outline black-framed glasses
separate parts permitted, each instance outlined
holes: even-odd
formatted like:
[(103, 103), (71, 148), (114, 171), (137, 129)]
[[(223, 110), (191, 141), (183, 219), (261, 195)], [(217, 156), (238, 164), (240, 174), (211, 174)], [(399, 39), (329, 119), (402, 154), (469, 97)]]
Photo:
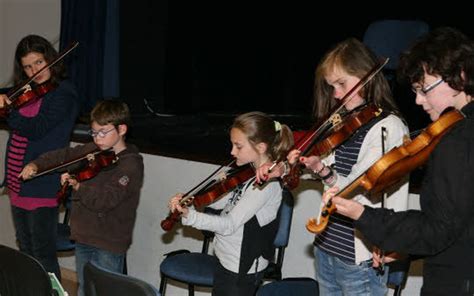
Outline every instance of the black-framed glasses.
[(421, 96), (426, 96), (428, 92), (432, 90), (443, 82), (445, 81), (441, 78), (431, 84), (425, 87), (419, 88), (412, 88), (412, 91), (416, 94), (423, 95)]
[(114, 127), (110, 129), (105, 131), (102, 130), (96, 131), (92, 129), (91, 128), (88, 132), (88, 134), (93, 137), (105, 138), (107, 134), (115, 129), (115, 127)]

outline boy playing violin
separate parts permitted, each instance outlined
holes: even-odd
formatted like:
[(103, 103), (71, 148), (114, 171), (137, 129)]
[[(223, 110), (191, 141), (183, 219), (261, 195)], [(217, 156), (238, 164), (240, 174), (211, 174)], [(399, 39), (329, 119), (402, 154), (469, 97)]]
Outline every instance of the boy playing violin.
[(116, 154), (117, 160), (112, 164), (103, 168), (95, 177), (79, 183), (72, 174), (64, 173), (61, 177), (61, 183), (68, 183), (72, 188), (71, 239), (76, 240), (76, 268), (79, 284), (79, 295), (84, 295), (83, 286), (83, 267), (89, 260), (109, 270), (122, 273), (126, 252), (131, 244), (137, 209), (144, 171), (143, 159), (135, 145), (126, 144), (125, 139), (129, 124), (130, 114), (127, 105), (117, 101), (105, 100), (99, 102), (91, 112), (91, 127), (90, 134), (93, 138), (93, 142), (71, 148), (66, 148), (46, 153), (24, 167), (19, 176), (26, 180), (30, 178), (39, 171), (58, 163), (63, 163), (81, 156), (86, 156), (93, 151), (99, 149), (103, 151), (110, 149)]
[(395, 213), (386, 209), (374, 209), (363, 205), (355, 201), (332, 196), (337, 192), (337, 188), (330, 189), (323, 196), (327, 200), (331, 197), (339, 213), (355, 220), (355, 226), (373, 243), (387, 250), (394, 250), (416, 255), (426, 256), (424, 260), (423, 283), (421, 295), (474, 295), (474, 289), (474, 181), (474, 102), (474, 42), (457, 30), (450, 28), (440, 28), (431, 32), (418, 42), (401, 58), (401, 73), (409, 79), (416, 95), (416, 104), (421, 105), (435, 122), (447, 107), (453, 107), (461, 112), (466, 118), (457, 123), (440, 141), (431, 154), (427, 166), (426, 176), (421, 189), (420, 196), (421, 211), (414, 210)]

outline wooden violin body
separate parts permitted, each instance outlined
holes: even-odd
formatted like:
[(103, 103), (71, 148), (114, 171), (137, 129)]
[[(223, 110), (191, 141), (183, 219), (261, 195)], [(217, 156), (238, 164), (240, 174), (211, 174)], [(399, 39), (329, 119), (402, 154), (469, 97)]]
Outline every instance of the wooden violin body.
[[(464, 118), (463, 114), (456, 110), (452, 110), (444, 114), (436, 121), (431, 124), (419, 135), (413, 140), (391, 150), (377, 161), (358, 178), (336, 194), (336, 195), (347, 199), (355, 189), (361, 188), (368, 192), (377, 193), (394, 184), (400, 180), (413, 170), (422, 165), (428, 160), (429, 156), (444, 135), (458, 122)], [(313, 218), (307, 222), (306, 227), (310, 232), (316, 233), (320, 233), (326, 228), (330, 215), (336, 211), (336, 206), (329, 201), (324, 207), (321, 212), (319, 223)]]
[[(210, 204), (222, 197), (224, 193), (228, 192), (232, 190), (255, 175), (254, 171), (250, 166), (246, 166), (226, 176), (226, 178), (219, 181), (213, 180), (207, 184), (195, 194), (191, 195), (190, 192), (186, 193), (180, 203), (180, 205), (186, 207), (192, 204), (196, 207), (200, 208)], [(177, 210), (169, 213), (165, 219), (161, 221), (161, 226), (163, 230), (167, 231), (171, 230), (180, 217), (180, 214)]]
[[(357, 130), (377, 117), (382, 113), (381, 109), (372, 104), (370, 104), (359, 110), (356, 110), (345, 117), (338, 122), (330, 129), (320, 136), (321, 140), (312, 145), (310, 145), (302, 151), (301, 156), (307, 156), (311, 155), (320, 156), (324, 156), (328, 154), (351, 137)], [(292, 166), (289, 174), (282, 178), (286, 187), (292, 189), (297, 186), (304, 167), (305, 166), (298, 162)]]
[[(101, 151), (91, 157), (81, 169), (75, 172), (70, 173), (71, 177), (75, 179), (79, 182), (91, 179), (99, 174), (102, 169), (114, 164), (117, 160), (115, 153), (111, 150), (104, 150), (106, 151)], [(69, 183), (65, 182), (57, 194), (57, 197), (59, 204), (67, 195), (69, 187)]]
[(0, 108), (0, 117), (6, 117), (12, 109), (17, 109), (27, 104), (36, 100), (37, 99), (42, 97), (48, 93), (56, 88), (49, 80), (44, 83), (37, 85), (33, 88), (27, 87), (25, 91), (15, 97), (10, 97), (8, 93), (7, 95), (12, 103), (10, 105), (6, 105), (2, 108)]

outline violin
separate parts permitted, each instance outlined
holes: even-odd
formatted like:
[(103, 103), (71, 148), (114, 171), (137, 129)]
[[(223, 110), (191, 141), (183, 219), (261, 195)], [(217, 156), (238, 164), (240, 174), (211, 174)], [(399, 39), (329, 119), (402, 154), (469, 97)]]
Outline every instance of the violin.
[(11, 103), (12, 104), (6, 105), (0, 109), (0, 117), (6, 117), (12, 109), (17, 109), (26, 104), (34, 101), (42, 97), (49, 92), (55, 89), (57, 87), (49, 81), (43, 83), (38, 85), (31, 86), (34, 80), (43, 72), (53, 66), (61, 60), (75, 48), (78, 46), (79, 42), (73, 42), (71, 45), (58, 55), (58, 57), (43, 67), (36, 73), (32, 76), (25, 82), (15, 88), (11, 91), (7, 93), (7, 96)]
[[(370, 104), (362, 108), (358, 108), (342, 119), (329, 130), (321, 135), (322, 140), (312, 145), (308, 145), (301, 153), (301, 156), (312, 155), (318, 156), (320, 157), (328, 154), (348, 139), (360, 128), (370, 122), (381, 114), (382, 110), (373, 104)], [(283, 177), (283, 182), (288, 188), (292, 189), (298, 186), (300, 176), (302, 173), (304, 165), (298, 162), (292, 166), (288, 175)]]
[[(349, 198), (356, 189), (362, 189), (368, 192), (377, 193), (396, 183), (417, 167), (421, 166), (427, 161), (429, 156), (444, 135), (460, 121), (466, 117), (459, 110), (452, 110), (443, 113), (438, 120), (432, 123), (415, 138), (400, 146), (392, 149), (377, 161), (370, 167), (359, 177), (337, 193), (336, 195), (345, 198)], [(308, 231), (319, 234), (326, 228), (330, 215), (336, 211), (336, 206), (329, 200), (321, 211), (318, 224), (315, 218), (310, 218), (306, 225)]]
[[(0, 109), (0, 117), (5, 117), (12, 108), (15, 109), (19, 108), (24, 105), (25, 105), (29, 102), (32, 102), (39, 98), (43, 97), (45, 95), (57, 87), (49, 81), (44, 82), (44, 83), (37, 85), (33, 88), (29, 85), (25, 86), (25, 91), (14, 99), (11, 104), (4, 107)], [(12, 100), (9, 94), (6, 95)]]
[[(218, 169), (202, 182), (186, 193), (180, 201), (180, 206), (185, 207), (192, 205), (196, 207), (202, 207), (211, 204), (223, 196), (223, 194), (232, 190), (242, 183), (248, 180), (256, 174), (250, 165), (247, 165), (236, 170), (232, 170), (226, 173), (225, 179), (219, 180), (212, 180), (204, 185), (203, 184), (208, 181), (210, 177), (214, 176), (221, 170), (223, 166)], [(176, 222), (178, 222), (181, 213), (177, 211), (172, 212), (170, 211), (168, 215), (160, 224), (163, 230), (167, 231), (171, 230)], [(194, 194), (191, 193), (198, 188), (200, 189)], [(233, 163), (232, 161), (228, 166)]]
[[(70, 172), (71, 176), (79, 182), (83, 181), (88, 180), (94, 177), (104, 168), (109, 166), (113, 164), (118, 160), (113, 150), (102, 150), (96, 149), (69, 161), (63, 162), (61, 164), (52, 166), (44, 169), (32, 176), (31, 179), (50, 173), (54, 172), (58, 170), (82, 161), (86, 160), (82, 166), (74, 172)], [(68, 182), (65, 182), (62, 186), (57, 195), (58, 202), (61, 202), (67, 194), (68, 187)]]
[[(383, 111), (372, 104), (365, 106), (361, 111), (359, 108), (350, 113), (343, 118), (340, 111), (372, 78), (381, 71), (384, 66), (388, 63), (389, 59), (387, 57), (384, 61), (376, 65), (364, 76), (360, 79), (358, 83), (347, 92), (341, 100), (342, 103), (329, 112), (328, 118), (321, 123), (312, 131), (308, 133), (308, 135), (296, 149), (302, 151), (301, 156), (311, 155), (322, 156), (327, 154), (336, 148), (351, 136), (358, 129), (382, 113)], [(296, 188), (299, 182), (299, 178), (302, 173), (304, 166), (298, 162), (291, 166), (289, 174), (283, 177), (283, 182), (286, 187), (290, 189)]]
[[(86, 155), (87, 162), (85, 166), (77, 171), (73, 172), (70, 172), (70, 176), (75, 179), (79, 182), (85, 181), (93, 178), (99, 174), (101, 170), (115, 163), (118, 159), (114, 151), (110, 150), (102, 150), (104, 151), (99, 151), (95, 154), (90, 154)], [(57, 193), (57, 197), (58, 203), (61, 203), (68, 194), (68, 190), (70, 187), (68, 182), (65, 182)]]

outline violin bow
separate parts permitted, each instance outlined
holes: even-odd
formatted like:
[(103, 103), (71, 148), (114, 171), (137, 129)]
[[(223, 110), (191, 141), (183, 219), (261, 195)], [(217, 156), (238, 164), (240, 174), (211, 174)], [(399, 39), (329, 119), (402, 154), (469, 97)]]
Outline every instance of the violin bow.
[[(320, 133), (323, 128), (326, 128), (327, 124), (332, 121), (335, 115), (339, 113), (346, 104), (351, 101), (355, 94), (359, 92), (362, 88), (378, 74), (389, 61), (389, 58), (385, 58), (382, 62), (380, 62), (374, 67), (363, 77), (359, 81), (354, 87), (346, 93), (342, 99), (342, 103), (333, 110), (328, 117), (317, 129), (310, 133), (300, 145), (297, 149), (299, 150), (303, 147), (309, 142), (313, 142), (317, 140), (316, 135)], [(308, 150), (312, 145), (307, 145)]]
[(230, 167), (235, 161), (235, 159), (232, 160), (232, 161), (225, 165), (222, 165), (219, 167), (214, 171), (211, 174), (198, 184), (184, 194), (182, 199), (180, 200), (180, 204), (186, 204), (189, 202), (192, 197), (191, 193), (192, 193), (199, 188), (200, 190), (201, 188), (200, 187), (210, 179), (217, 174), (225, 167)]
[(100, 153), (111, 150), (111, 148), (107, 150), (101, 150), (97, 148), (98, 149), (93, 150), (85, 155), (81, 157), (67, 162), (60, 165), (57, 165), (42, 171), (40, 173), (36, 174), (29, 179), (31, 179), (50, 173), (62, 168), (66, 167), (87, 158), (90, 155), (94, 155), (94, 156)]

